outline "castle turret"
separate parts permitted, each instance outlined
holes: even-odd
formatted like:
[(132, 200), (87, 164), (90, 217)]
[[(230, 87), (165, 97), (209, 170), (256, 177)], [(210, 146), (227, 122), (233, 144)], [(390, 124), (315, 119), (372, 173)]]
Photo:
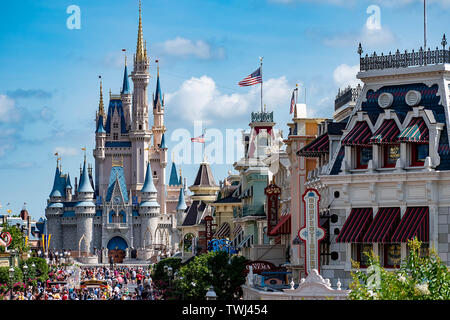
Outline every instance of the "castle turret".
[(187, 207), (185, 199), (185, 196), (183, 188), (180, 188), (178, 203), (176, 208), (177, 216), (176, 215), (177, 226), (181, 226), (186, 216), (186, 212)]
[(71, 201), (72, 199), (72, 187), (70, 179), (70, 174), (68, 174), (66, 179), (65, 192), (66, 201)]
[(131, 116), (132, 97), (128, 77), (129, 79), (127, 68), (127, 60), (125, 55), (125, 66), (124, 70), (123, 83), (122, 87), (121, 96), (123, 108), (125, 114), (125, 118), (127, 130), (130, 130), (131, 128), (132, 114)]
[(76, 243), (80, 243), (80, 250), (83, 252), (92, 252), (93, 246), (93, 218), (95, 214), (94, 194), (86, 164), (86, 156), (85, 154), (83, 167), (78, 188), (77, 200), (78, 200), (74, 207), (77, 220), (77, 234)]
[(150, 244), (153, 240), (152, 236), (157, 228), (158, 224), (158, 219), (160, 206), (157, 201), (157, 190), (153, 182), (153, 176), (150, 164), (150, 162), (148, 162), (147, 166), (145, 182), (140, 192), (141, 196), (141, 200), (139, 208), (139, 214), (141, 218), (141, 246), (144, 248)]

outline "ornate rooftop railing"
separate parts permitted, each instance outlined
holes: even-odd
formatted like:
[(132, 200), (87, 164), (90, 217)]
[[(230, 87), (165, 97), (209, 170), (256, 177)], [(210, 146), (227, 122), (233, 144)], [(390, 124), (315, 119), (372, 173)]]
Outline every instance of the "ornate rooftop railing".
[(273, 112), (267, 113), (269, 112), (252, 112), (251, 115), (251, 122), (273, 122)]
[(362, 90), (362, 88), (360, 84), (358, 84), (356, 88), (351, 88), (353, 87), (349, 86), (343, 90), (339, 89), (338, 93), (335, 100), (335, 110), (339, 109), (342, 106), (348, 103), (349, 102), (356, 102)]
[(432, 65), (450, 63), (450, 50), (445, 48), (447, 44), (446, 38), (444, 33), (441, 44), (442, 46), (442, 50), (437, 47), (433, 50), (423, 50), (422, 46), (418, 51), (408, 52), (406, 49), (402, 54), (398, 49), (393, 55), (390, 51), (388, 55), (377, 55), (375, 51), (372, 55), (369, 55), (362, 56), (363, 50), (360, 42), (357, 53), (360, 55), (360, 71), (379, 70), (393, 68), (404, 68), (408, 67)]

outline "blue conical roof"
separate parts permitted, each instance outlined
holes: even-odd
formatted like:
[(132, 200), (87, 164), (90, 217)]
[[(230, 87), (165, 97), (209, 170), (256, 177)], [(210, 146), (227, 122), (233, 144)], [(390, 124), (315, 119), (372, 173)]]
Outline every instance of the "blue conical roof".
[(157, 191), (155, 186), (154, 185), (152, 172), (150, 164), (150, 162), (148, 162), (147, 167), (146, 175), (143, 187), (142, 186), (141, 192), (154, 193), (158, 192)]
[(176, 209), (178, 211), (182, 210), (182, 211), (186, 210), (187, 206), (185, 201), (185, 197), (183, 188), (180, 188), (180, 190), (178, 202)]
[(176, 167), (175, 163), (172, 163), (171, 173), (170, 175), (169, 182), (169, 186), (172, 186), (179, 185), (179, 183), (177, 173)]
[(54, 179), (53, 187), (51, 192), (50, 197), (62, 197), (65, 193), (64, 188), (65, 190), (65, 179), (61, 177), (61, 173), (57, 165), (56, 169)]
[(160, 149), (167, 149), (167, 147), (165, 143), (165, 135), (163, 134), (161, 138), (161, 142), (159, 146)]
[(65, 187), (66, 189), (68, 188), (72, 188), (71, 182), (70, 179), (70, 174), (68, 174), (66, 179), (66, 183)]
[(80, 184), (79, 182), (78, 192), (91, 193), (95, 192), (94, 191), (90, 182), (89, 177), (87, 170), (86, 163), (86, 159), (85, 157), (84, 162), (82, 174), (80, 178)]
[(101, 115), (100, 114), (97, 125), (96, 133), (106, 133), (106, 132), (103, 125), (103, 116)]
[(125, 94), (130, 94), (130, 90), (128, 78), (127, 65), (125, 65), (123, 81), (122, 92), (120, 93)]
[(157, 78), (157, 82), (155, 95), (154, 100), (154, 107), (155, 109), (158, 104), (158, 101), (162, 107), (162, 98), (160, 82), (159, 78), (159, 74), (158, 72)]

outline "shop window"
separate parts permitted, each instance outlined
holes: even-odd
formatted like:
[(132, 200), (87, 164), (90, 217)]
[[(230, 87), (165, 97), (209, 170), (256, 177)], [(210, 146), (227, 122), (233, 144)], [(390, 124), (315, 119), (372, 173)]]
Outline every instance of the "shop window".
[(429, 148), (428, 144), (418, 143), (414, 143), (412, 144), (411, 145), (411, 166), (424, 166), (425, 159), (429, 154)]
[(384, 160), (384, 164), (383, 167), (388, 168), (390, 168), (395, 167), (397, 159), (401, 158), (400, 157), (400, 145), (396, 144), (394, 145), (387, 145), (383, 147)]
[(400, 266), (401, 262), (401, 245), (399, 244), (388, 244), (383, 246), (384, 256), (383, 254), (384, 259), (384, 263), (383, 264), (385, 268), (397, 268)]
[(368, 256), (373, 250), (372, 244), (367, 244), (355, 243), (353, 244), (352, 245), (352, 260), (359, 262), (360, 268), (364, 268), (368, 267), (369, 263), (369, 256)]
[(367, 169), (369, 160), (373, 159), (372, 158), (372, 147), (356, 147), (356, 169)]
[[(429, 255), (429, 243), (421, 243), (421, 247), (419, 249), (419, 256), (420, 258), (424, 258)], [(407, 248), (407, 253), (409, 257), (411, 250), (408, 245)]]

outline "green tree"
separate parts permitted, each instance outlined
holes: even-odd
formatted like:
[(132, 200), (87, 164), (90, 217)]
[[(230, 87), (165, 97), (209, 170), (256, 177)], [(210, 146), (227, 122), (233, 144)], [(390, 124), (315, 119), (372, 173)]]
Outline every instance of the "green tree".
[[(2, 231), (6, 232), (10, 232), (12, 240), (10, 246), (9, 245), (8, 250), (12, 249), (17, 250), (21, 253), (26, 252), (29, 250), (28, 246), (25, 246), (25, 239), (22, 231), (16, 226), (11, 226), (6, 223), (2, 225)], [(5, 251), (5, 247), (0, 247), (0, 251), (3, 252)]]
[[(23, 271), (23, 267), (25, 263), (26, 264), (28, 268), (28, 278), (37, 280), (43, 282), (48, 279), (49, 268), (44, 258), (34, 257), (32, 257), (28, 259), (20, 262), (20, 266)], [(35, 267), (33, 269), (33, 265), (34, 263)]]
[(366, 271), (361, 271), (357, 263), (352, 264), (357, 270), (351, 273), (353, 280), (350, 286), (351, 291), (348, 298), (355, 300), (450, 300), (450, 272), (446, 266), (442, 263), (436, 251), (432, 248), (428, 255), (422, 257), (419, 253), (421, 242), (415, 239), (408, 242), (410, 253), (406, 260), (401, 264), (400, 268), (394, 271), (388, 271), (381, 267), (379, 258), (372, 253), (368, 255), (369, 261), (369, 266)]
[[(175, 278), (175, 274), (177, 273), (181, 266), (182, 258), (166, 258), (157, 263), (154, 267), (152, 273), (153, 286), (160, 294), (164, 300), (179, 299), (182, 297), (181, 291)], [(168, 274), (164, 270), (164, 266), (171, 267), (172, 269), (172, 276), (169, 280)]]
[(240, 286), (245, 282), (245, 262), (247, 261), (244, 257), (234, 255), (230, 257), (228, 253), (224, 251), (218, 251), (200, 255), (195, 257), (193, 261), (180, 268), (179, 275), (179, 286), (183, 293), (183, 297), (186, 299), (201, 300), (205, 299), (205, 295), (212, 284), (219, 300), (231, 300), (238, 297), (242, 294)]
[[(9, 286), (10, 281), (9, 278), (9, 271), (10, 267), (0, 267), (0, 283), (2, 284), (6, 284)], [(23, 275), (22, 270), (18, 267), (14, 267), (14, 274), (13, 283), (20, 282), (23, 280)]]

